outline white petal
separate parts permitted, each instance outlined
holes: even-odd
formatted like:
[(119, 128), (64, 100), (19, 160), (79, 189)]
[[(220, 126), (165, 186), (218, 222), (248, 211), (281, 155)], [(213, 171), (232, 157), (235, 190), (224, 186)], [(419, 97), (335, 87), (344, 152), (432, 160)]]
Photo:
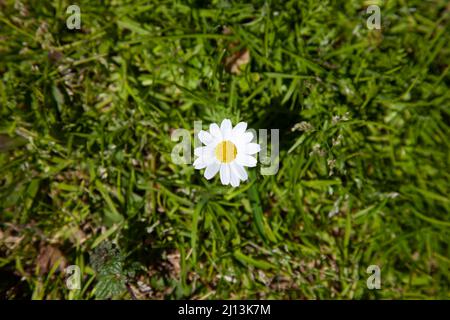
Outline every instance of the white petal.
[(228, 119), (224, 119), (221, 124), (221, 125), (220, 129), (222, 130), (229, 129), (231, 130), (232, 128), (232, 124), (230, 120)]
[(208, 180), (209, 180), (215, 176), (219, 170), (220, 169), (220, 165), (219, 163), (215, 161), (208, 165), (204, 173), (204, 177)]
[(251, 155), (257, 153), (261, 150), (260, 145), (256, 143), (249, 143), (245, 145), (244, 152), (247, 154)]
[(234, 162), (230, 164), (232, 171), (233, 172), (238, 176), (240, 180), (245, 181), (248, 179), (248, 175), (244, 167), (236, 162)]
[(220, 167), (220, 179), (223, 185), (228, 185), (230, 182), (230, 166), (227, 164), (222, 164)]
[[(196, 148), (194, 151), (198, 157), (194, 162), (193, 165), (195, 169), (202, 169), (209, 165), (216, 160), (213, 153), (211, 148), (208, 147), (199, 147), (201, 148)], [(202, 149), (202, 148), (206, 151), (198, 151)]]
[(240, 182), (240, 179), (238, 175), (232, 170), (230, 172), (230, 182), (232, 187), (236, 187), (239, 186)]
[(196, 159), (193, 164), (194, 168), (198, 170), (207, 167), (208, 163), (204, 160), (206, 159), (202, 157), (200, 157)]
[(233, 142), (238, 150), (238, 152), (245, 152), (245, 148), (244, 148), (246, 144), (242, 142), (242, 135), (238, 135), (233, 133), (233, 130), (232, 132), (229, 139), (232, 143)]
[(198, 147), (194, 149), (194, 155), (199, 157), (200, 156), (201, 156), (204, 151), (204, 148), (206, 147)]
[(253, 133), (251, 132), (245, 132), (245, 133), (241, 135), (240, 140), (243, 143), (250, 143), (253, 139)]
[(216, 123), (212, 123), (210, 126), (210, 133), (213, 137), (217, 139), (222, 140), (222, 135), (221, 131), (219, 127)]
[(221, 124), (220, 131), (221, 129), (223, 141), (224, 140), (229, 140), (231, 136), (232, 130), (232, 124), (230, 120), (228, 119), (224, 119)]
[(240, 135), (244, 134), (245, 131), (247, 127), (247, 123), (243, 122), (239, 122), (232, 130), (232, 134), (235, 135)]
[(210, 144), (213, 140), (214, 139), (212, 135), (206, 131), (202, 130), (198, 133), (198, 137), (201, 142), (206, 145)]
[(199, 147), (194, 149), (194, 154), (195, 156), (208, 158), (209, 157), (213, 157), (214, 155), (213, 151), (214, 149), (209, 146), (204, 146), (206, 147)]
[(235, 160), (238, 164), (245, 166), (251, 167), (255, 167), (257, 162), (255, 158), (252, 156), (246, 154), (240, 153), (242, 154), (238, 154)]

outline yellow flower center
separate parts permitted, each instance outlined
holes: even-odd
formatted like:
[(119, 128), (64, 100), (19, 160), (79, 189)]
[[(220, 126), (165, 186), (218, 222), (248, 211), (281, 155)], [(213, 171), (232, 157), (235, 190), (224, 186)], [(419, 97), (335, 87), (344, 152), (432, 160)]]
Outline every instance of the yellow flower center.
[(215, 154), (218, 160), (223, 163), (228, 163), (232, 161), (236, 158), (237, 153), (237, 149), (235, 145), (235, 144), (230, 141), (226, 140), (218, 144), (215, 150)]

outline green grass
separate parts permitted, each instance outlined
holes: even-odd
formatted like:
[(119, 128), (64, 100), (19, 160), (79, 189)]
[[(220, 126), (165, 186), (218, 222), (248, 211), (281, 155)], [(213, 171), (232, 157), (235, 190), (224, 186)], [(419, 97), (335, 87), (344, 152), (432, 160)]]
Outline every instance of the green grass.
[[(157, 1), (79, 1), (82, 31), (66, 29), (68, 1), (23, 1), (23, 10), (11, 0), (0, 0), (0, 297), (11, 299), (84, 299), (101, 298), (176, 299), (328, 299), (417, 299), (449, 297), (450, 159), (449, 146), (450, 128), (450, 8), (447, 1), (396, 0), (380, 1), (383, 30), (368, 30), (365, 1), (249, 1)], [(250, 180), (236, 189), (222, 186), (217, 178), (208, 182), (190, 165), (174, 165), (169, 154), (176, 143), (169, 136), (177, 127), (193, 131), (195, 121), (202, 120), (204, 126), (225, 119), (248, 122), (253, 129), (280, 129), (280, 169), (276, 175), (262, 176), (258, 167), (250, 170)], [(241, 49), (249, 49), (250, 61), (239, 75), (230, 73), (223, 61)], [(68, 291), (61, 266), (76, 265), (82, 269), (82, 290)], [(381, 290), (368, 290), (366, 269), (371, 265), (381, 266)]]

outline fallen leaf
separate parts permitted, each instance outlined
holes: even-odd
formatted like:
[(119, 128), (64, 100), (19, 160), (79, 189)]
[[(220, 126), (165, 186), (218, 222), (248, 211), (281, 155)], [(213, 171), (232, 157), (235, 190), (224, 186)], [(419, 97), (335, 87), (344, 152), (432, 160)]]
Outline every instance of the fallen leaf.
[[(241, 74), (242, 70), (241, 67), (249, 63), (250, 59), (250, 51), (246, 48), (238, 50), (235, 49), (239, 46), (239, 42), (232, 42), (228, 44), (228, 49), (232, 54), (224, 58), (224, 63), (225, 67), (228, 72), (237, 75)], [(225, 27), (222, 34), (230, 35), (234, 32), (229, 28)]]
[(241, 66), (243, 66), (249, 63), (250, 59), (250, 53), (248, 49), (245, 48), (241, 50), (236, 52), (230, 56), (225, 59), (225, 66), (228, 71), (229, 72), (233, 74), (239, 75), (242, 71)]
[(166, 256), (171, 266), (171, 272), (175, 278), (179, 278), (178, 277), (180, 274), (180, 269), (181, 271), (180, 264), (180, 256), (181, 258), (179, 251), (176, 251)]
[(58, 267), (60, 271), (64, 270), (66, 264), (66, 260), (63, 255), (61, 251), (56, 247), (52, 245), (42, 245), (39, 254), (37, 258), (36, 266), (38, 269), (40, 274), (43, 275), (49, 272), (53, 266), (57, 263), (59, 263), (59, 267)]

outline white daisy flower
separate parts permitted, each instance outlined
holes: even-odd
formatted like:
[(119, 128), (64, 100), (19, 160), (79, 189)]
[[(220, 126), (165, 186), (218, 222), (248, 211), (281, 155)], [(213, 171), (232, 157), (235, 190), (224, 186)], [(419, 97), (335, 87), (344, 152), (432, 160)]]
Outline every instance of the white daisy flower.
[(206, 146), (195, 148), (194, 153), (198, 158), (193, 163), (195, 169), (201, 169), (206, 168), (204, 176), (208, 181), (215, 176), (220, 170), (220, 179), (223, 185), (231, 185), (235, 187), (239, 186), (241, 180), (246, 181), (248, 176), (244, 166), (251, 167), (255, 167), (257, 162), (256, 158), (252, 156), (260, 151), (260, 145), (256, 143), (252, 143), (253, 135), (251, 132), (246, 132), (247, 127), (247, 123), (243, 122), (238, 123), (233, 129), (230, 119), (224, 119), (221, 124), (220, 128), (216, 123), (211, 123), (209, 132), (201, 130), (198, 135), (200, 141)]

